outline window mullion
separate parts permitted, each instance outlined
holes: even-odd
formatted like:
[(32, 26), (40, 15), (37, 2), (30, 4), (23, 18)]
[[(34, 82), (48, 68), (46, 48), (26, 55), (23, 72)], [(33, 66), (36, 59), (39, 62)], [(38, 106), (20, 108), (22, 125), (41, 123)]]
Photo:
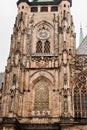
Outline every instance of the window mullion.
[(81, 118), (82, 116), (82, 111), (83, 113), (82, 107), (83, 103), (82, 105), (83, 101), (82, 103), (82, 93), (80, 88), (80, 108)]
[(42, 53), (44, 53), (44, 44), (45, 42), (43, 40), (42, 45)]

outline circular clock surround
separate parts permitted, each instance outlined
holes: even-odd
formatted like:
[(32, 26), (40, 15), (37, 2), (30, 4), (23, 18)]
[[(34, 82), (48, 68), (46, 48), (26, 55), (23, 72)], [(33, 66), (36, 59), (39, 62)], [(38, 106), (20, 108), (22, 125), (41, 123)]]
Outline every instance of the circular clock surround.
[(37, 38), (42, 39), (40, 40), (48, 39), (50, 35), (49, 31), (45, 29), (40, 29), (42, 30), (39, 30), (37, 34)]

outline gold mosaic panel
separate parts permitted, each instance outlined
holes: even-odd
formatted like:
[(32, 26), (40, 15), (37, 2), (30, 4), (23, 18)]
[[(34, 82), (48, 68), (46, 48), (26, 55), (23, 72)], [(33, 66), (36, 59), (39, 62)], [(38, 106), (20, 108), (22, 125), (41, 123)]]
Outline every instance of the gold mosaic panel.
[(48, 109), (49, 107), (49, 92), (46, 82), (42, 82), (44, 81), (40, 82), (39, 83), (36, 88), (35, 93), (35, 109), (40, 110), (44, 109)]

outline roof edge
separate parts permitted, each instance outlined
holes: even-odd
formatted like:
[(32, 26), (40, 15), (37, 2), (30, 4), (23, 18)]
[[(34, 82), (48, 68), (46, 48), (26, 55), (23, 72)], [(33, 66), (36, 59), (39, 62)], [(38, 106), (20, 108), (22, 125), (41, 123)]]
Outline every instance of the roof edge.
[[(44, 2), (35, 2), (37, 1), (30, 2), (27, 0), (19, 0), (17, 3), (17, 7), (20, 3), (25, 2), (29, 5), (31, 6), (35, 6), (36, 4), (36, 6), (41, 5), (56, 5), (60, 4), (63, 0), (57, 0)], [(70, 6), (72, 6), (72, 0), (65, 0), (70, 2)]]

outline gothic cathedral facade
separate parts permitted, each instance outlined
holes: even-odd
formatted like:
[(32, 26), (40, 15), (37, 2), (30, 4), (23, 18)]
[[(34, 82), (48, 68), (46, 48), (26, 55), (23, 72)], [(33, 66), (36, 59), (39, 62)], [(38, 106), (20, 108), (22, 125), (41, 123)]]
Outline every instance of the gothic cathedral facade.
[(7, 65), (5, 71), (4, 83), (0, 91), (0, 130), (87, 130), (87, 123), (86, 119), (87, 115), (87, 90), (86, 86), (87, 84), (86, 61), (86, 55), (82, 56), (81, 55), (77, 55), (76, 50), (76, 36), (74, 30), (74, 25), (73, 20), (70, 9), (72, 5), (72, 0), (39, 0), (30, 2), (27, 0), (19, 0), (17, 3), (18, 11), (11, 38), (11, 43), (9, 56), (7, 61)]

